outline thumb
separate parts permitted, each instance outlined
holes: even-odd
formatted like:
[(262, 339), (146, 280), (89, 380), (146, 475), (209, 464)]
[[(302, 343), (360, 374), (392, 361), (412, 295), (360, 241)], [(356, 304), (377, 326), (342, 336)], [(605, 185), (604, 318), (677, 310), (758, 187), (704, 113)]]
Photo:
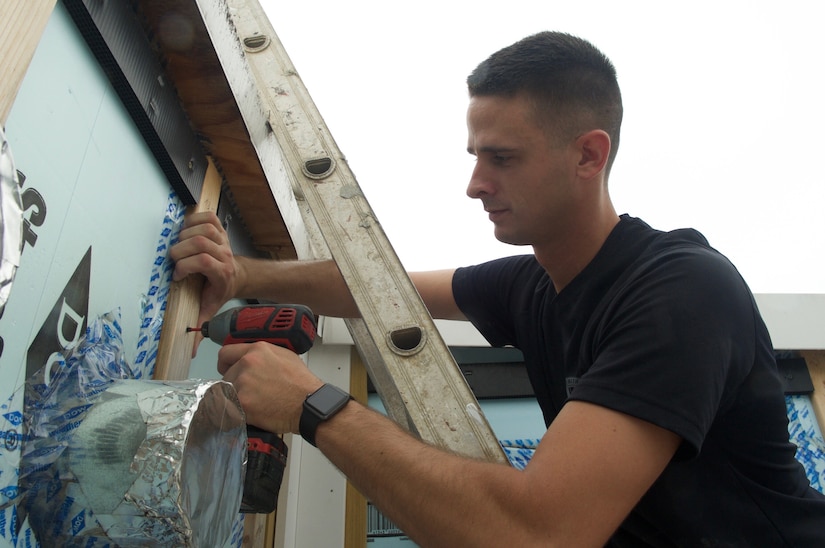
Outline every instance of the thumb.
[(194, 332), (194, 340), (192, 352), (192, 358), (196, 357), (199, 344), (205, 339), (201, 330), (204, 324), (210, 320), (214, 316), (218, 309), (217, 307), (211, 306), (207, 306), (202, 303), (199, 311), (196, 325), (197, 331)]
[(193, 327), (197, 328), (197, 331), (194, 331), (194, 339), (192, 353), (192, 358), (196, 357), (199, 344), (205, 339), (201, 330), (204, 324), (210, 320), (216, 314), (220, 307), (219, 305), (210, 304), (204, 299), (202, 299), (197, 318), (196, 323)]
[(204, 338), (200, 332), (195, 332), (195, 334), (192, 351), (191, 358), (193, 359), (197, 357), (197, 351), (200, 344), (203, 339)]

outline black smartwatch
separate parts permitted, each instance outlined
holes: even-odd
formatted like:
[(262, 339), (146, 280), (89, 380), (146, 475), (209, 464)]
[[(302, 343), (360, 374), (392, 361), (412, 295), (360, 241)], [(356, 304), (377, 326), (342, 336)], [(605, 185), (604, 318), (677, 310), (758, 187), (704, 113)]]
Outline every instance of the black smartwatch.
[(331, 384), (325, 384), (317, 390), (307, 396), (303, 404), (303, 410), (300, 418), (299, 427), (300, 434), (306, 441), (315, 447), (315, 434), (320, 423), (329, 419), (342, 409), (352, 397), (346, 392)]

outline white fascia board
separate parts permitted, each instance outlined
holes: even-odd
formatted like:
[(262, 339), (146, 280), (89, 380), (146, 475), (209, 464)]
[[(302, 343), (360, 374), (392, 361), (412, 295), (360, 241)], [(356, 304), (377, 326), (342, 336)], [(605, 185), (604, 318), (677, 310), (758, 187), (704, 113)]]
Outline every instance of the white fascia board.
[[(825, 349), (825, 294), (756, 294), (755, 299), (770, 333), (774, 347), (779, 350), (818, 350)], [(448, 346), (468, 346), (481, 347), (489, 345), (481, 335), (469, 322), (463, 321), (436, 320), (435, 324)], [(348, 329), (342, 319), (321, 316), (319, 326), (319, 332), (324, 344), (353, 344)]]

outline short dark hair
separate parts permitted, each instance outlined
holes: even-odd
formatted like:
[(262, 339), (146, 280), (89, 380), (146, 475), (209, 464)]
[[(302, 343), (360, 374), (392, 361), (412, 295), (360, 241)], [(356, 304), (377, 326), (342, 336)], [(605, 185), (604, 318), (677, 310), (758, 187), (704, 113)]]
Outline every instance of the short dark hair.
[(623, 109), (615, 68), (610, 60), (588, 41), (565, 33), (548, 31), (529, 36), (495, 53), (476, 67), (467, 79), (470, 96), (495, 96), (512, 97), (522, 94), (535, 103), (538, 115), (547, 121), (544, 125), (551, 133), (566, 138), (594, 129), (603, 129), (611, 138), (611, 150), (606, 167), (606, 174), (610, 171), (618, 149)]

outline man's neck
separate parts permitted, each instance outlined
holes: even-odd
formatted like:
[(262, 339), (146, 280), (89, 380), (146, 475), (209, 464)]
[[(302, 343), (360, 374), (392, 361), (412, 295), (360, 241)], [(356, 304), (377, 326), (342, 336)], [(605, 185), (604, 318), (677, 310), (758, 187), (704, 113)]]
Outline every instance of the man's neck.
[(538, 262), (544, 267), (553, 283), (558, 294), (591, 262), (603, 245), (607, 238), (619, 221), (619, 217), (611, 206), (609, 210), (604, 212), (599, 218), (599, 222), (591, 222), (579, 227), (573, 227), (570, 232), (552, 243), (540, 246), (534, 246), (534, 253)]

